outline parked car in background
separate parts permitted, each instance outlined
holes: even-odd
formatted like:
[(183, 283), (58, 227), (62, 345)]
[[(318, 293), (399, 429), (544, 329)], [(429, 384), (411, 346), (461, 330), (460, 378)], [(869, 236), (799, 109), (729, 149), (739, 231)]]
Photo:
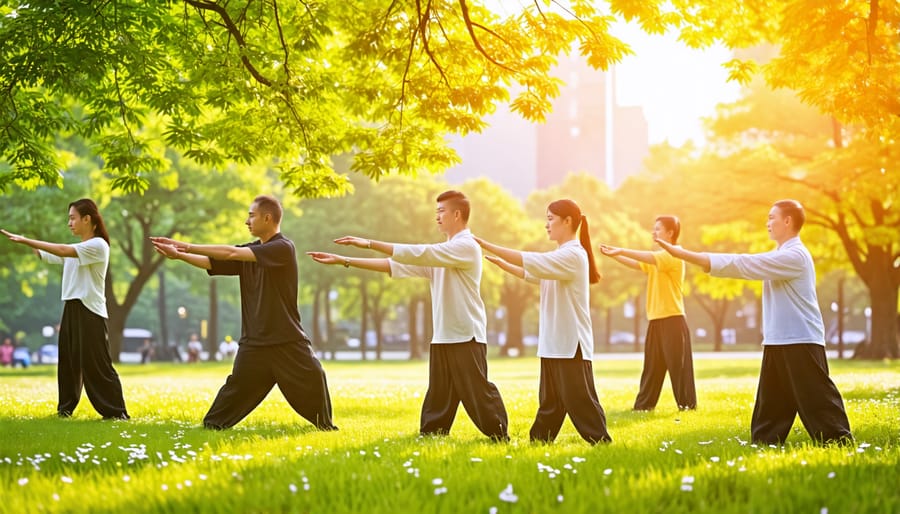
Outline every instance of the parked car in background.
[(141, 363), (141, 349), (145, 339), (150, 339), (152, 342), (154, 338), (152, 331), (142, 328), (125, 328), (123, 331), (123, 338), (119, 356), (120, 363)]
[(632, 332), (622, 331), (613, 331), (610, 335), (610, 344), (634, 344), (635, 340), (635, 336)]
[(31, 357), (29, 348), (24, 346), (19, 346), (21, 347), (16, 347), (13, 353), (12, 367), (17, 367), (28, 368), (31, 363)]

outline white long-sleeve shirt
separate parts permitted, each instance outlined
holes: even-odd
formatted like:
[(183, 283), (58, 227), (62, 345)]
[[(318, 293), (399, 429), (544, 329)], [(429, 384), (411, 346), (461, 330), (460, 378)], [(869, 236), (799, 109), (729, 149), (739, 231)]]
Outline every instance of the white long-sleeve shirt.
[(61, 289), (61, 300), (79, 299), (88, 310), (104, 318), (108, 318), (105, 290), (105, 279), (109, 262), (110, 249), (106, 241), (100, 237), (94, 237), (72, 245), (78, 256), (63, 258), (39, 249), (40, 258), (44, 261), (53, 264), (63, 264), (63, 271)]
[(811, 255), (797, 236), (785, 242), (780, 248), (762, 254), (708, 254), (710, 259), (710, 275), (722, 277), (763, 280), (762, 313), (763, 345), (818, 344), (824, 346), (824, 325), (816, 294), (816, 280), (814, 263)]
[(443, 344), (467, 342), (474, 338), (476, 342), (486, 344), (486, 311), (480, 293), (480, 284), (482, 273), (482, 251), (468, 228), (456, 234), (446, 242), (435, 244), (395, 244), (393, 254), (390, 259), (391, 275), (395, 278), (420, 277), (429, 279), (432, 293), (432, 311), (434, 332), (431, 344)]
[(589, 268), (587, 253), (578, 240), (571, 240), (561, 245), (555, 250), (548, 252), (523, 252), (523, 265), (525, 272), (525, 279), (532, 282), (540, 281), (540, 305), (538, 351), (538, 356), (544, 358), (572, 358), (580, 344), (583, 360), (593, 360), (593, 335), (590, 315)]

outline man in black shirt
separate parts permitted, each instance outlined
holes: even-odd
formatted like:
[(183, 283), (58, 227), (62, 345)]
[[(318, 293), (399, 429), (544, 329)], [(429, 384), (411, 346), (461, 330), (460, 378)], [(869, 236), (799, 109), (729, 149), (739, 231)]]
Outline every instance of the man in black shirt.
[(246, 224), (250, 232), (258, 240), (242, 245), (195, 245), (161, 237), (150, 238), (156, 250), (170, 259), (178, 259), (208, 271), (208, 275), (237, 275), (240, 279), (242, 328), (238, 351), (235, 357), (233, 369), (204, 418), (204, 426), (213, 429), (226, 429), (238, 423), (256, 407), (276, 384), (294, 410), (321, 430), (337, 430), (332, 421), (332, 409), (324, 370), (312, 351), (310, 342), (301, 325), (297, 304), (298, 288), (298, 274), (295, 246), (280, 233), (282, 207), (274, 197), (258, 195), (251, 204)]

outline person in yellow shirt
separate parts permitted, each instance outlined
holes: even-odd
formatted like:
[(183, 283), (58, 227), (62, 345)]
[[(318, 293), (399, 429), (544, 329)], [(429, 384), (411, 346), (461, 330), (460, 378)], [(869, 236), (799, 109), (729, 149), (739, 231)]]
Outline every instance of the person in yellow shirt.
[[(657, 404), (666, 372), (669, 373), (675, 399), (680, 410), (696, 409), (696, 393), (691, 348), (691, 337), (685, 316), (683, 288), (685, 273), (685, 264), (664, 250), (652, 251), (642, 251), (620, 248), (601, 244), (600, 249), (602, 253), (629, 267), (646, 273), (648, 277), (646, 307), (649, 323), (645, 341), (643, 369), (638, 393), (633, 409), (638, 411), (653, 410)], [(653, 237), (676, 245), (680, 232), (680, 222), (677, 217), (664, 215), (656, 218), (653, 230)]]

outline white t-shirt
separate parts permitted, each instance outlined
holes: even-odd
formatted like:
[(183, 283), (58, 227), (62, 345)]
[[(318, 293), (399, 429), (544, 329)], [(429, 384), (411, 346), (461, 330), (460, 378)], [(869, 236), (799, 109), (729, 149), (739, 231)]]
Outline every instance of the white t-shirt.
[(71, 245), (79, 256), (62, 258), (44, 251), (40, 250), (40, 258), (46, 262), (56, 264), (63, 264), (61, 295), (62, 300), (78, 299), (92, 312), (104, 318), (108, 318), (105, 291), (105, 279), (109, 263), (110, 249), (106, 241), (100, 237), (94, 237), (87, 240)]
[(538, 351), (538, 356), (544, 358), (573, 358), (580, 343), (583, 360), (593, 360), (593, 337), (590, 310), (588, 258), (587, 253), (578, 240), (570, 240), (551, 252), (523, 252), (523, 267), (525, 271), (525, 279), (531, 282), (541, 282)]
[(393, 254), (390, 260), (391, 274), (393, 278), (419, 277), (428, 278), (431, 284), (433, 324), (434, 328), (432, 344), (442, 344), (467, 342), (474, 338), (476, 342), (486, 344), (486, 311), (480, 295), (480, 282), (482, 274), (482, 251), (469, 229), (464, 229), (444, 243), (417, 245), (395, 244)]

